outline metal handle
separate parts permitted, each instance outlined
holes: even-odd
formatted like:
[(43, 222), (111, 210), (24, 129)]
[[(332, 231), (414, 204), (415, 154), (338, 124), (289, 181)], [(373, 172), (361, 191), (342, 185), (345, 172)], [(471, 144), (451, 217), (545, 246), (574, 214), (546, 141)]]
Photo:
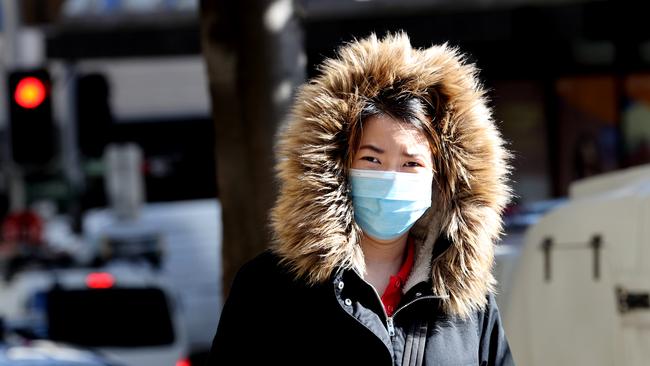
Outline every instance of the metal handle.
[(620, 286), (616, 287), (616, 293), (619, 312), (623, 314), (635, 310), (645, 310), (650, 309), (650, 294), (646, 292), (630, 292), (626, 289)]

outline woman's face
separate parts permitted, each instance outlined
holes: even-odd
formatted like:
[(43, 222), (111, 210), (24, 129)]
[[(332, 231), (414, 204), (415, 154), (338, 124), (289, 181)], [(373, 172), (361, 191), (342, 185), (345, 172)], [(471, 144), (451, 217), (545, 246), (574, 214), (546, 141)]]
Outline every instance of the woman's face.
[(432, 153), (426, 136), (420, 131), (414, 127), (385, 115), (375, 115), (367, 119), (364, 124), (359, 145), (352, 162), (352, 168), (357, 169), (391, 171), (412, 173), (429, 172), (433, 171)]

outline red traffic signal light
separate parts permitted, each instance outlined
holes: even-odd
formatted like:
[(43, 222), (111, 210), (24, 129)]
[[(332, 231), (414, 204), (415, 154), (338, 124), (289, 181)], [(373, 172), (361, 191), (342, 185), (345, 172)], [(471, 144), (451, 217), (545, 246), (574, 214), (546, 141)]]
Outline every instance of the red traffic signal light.
[(55, 134), (55, 126), (53, 122), (51, 103), (51, 79), (47, 69), (40, 68), (25, 70), (15, 70), (8, 73), (9, 92), (7, 96), (9, 100), (9, 128), (13, 161), (20, 165), (36, 167), (46, 165), (54, 158), (56, 153)]
[(37, 108), (38, 106), (42, 104), (45, 99), (47, 91), (44, 82), (34, 76), (23, 77), (17, 84), (14, 93), (15, 102), (22, 107), (29, 109)]

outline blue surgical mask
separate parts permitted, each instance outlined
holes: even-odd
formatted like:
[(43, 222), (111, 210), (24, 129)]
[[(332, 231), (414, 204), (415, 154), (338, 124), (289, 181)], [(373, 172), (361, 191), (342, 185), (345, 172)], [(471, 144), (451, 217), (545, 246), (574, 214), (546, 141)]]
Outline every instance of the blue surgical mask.
[(351, 186), (351, 193), (356, 223), (360, 226), (364, 233), (374, 238), (382, 240), (389, 240), (394, 239), (406, 233), (431, 205), (432, 185), (433, 173), (409, 173), (385, 171), (350, 169), (349, 177)]

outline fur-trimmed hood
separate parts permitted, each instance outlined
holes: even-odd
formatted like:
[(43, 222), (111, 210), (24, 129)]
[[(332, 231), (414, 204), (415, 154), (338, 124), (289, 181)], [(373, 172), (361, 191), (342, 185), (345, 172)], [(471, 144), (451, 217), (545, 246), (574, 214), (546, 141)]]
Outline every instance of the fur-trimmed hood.
[[(387, 88), (397, 88), (417, 96), (429, 95), (440, 103), (432, 124), (437, 135), (433, 146), (435, 174), (431, 207), (410, 231), (416, 242), (416, 258), (414, 267), (404, 291), (419, 282), (430, 280), (435, 294), (444, 297), (443, 307), (448, 314), (465, 317), (486, 305), (486, 295), (494, 290), (495, 281), (492, 272), (495, 242), (501, 233), (501, 212), (511, 196), (507, 181), (509, 155), (495, 126), (474, 66), (465, 62), (457, 50), (444, 45), (421, 49), (413, 49), (406, 34), (401, 33), (380, 39), (374, 36), (347, 44), (338, 50), (338, 58), (326, 60), (320, 67), (321, 74), (302, 86), (297, 96), (291, 118), (279, 133), (277, 149), (277, 174), (280, 185), (279, 196), (271, 214), (275, 251), (296, 276), (313, 284), (325, 282), (339, 268), (349, 268), (365, 274), (365, 265), (360, 244), (361, 230), (355, 222), (349, 188), (346, 158), (349, 141), (349, 122), (359, 118), (365, 101), (374, 97)], [(450, 247), (433, 258), (433, 247), (439, 237), (445, 238)]]

